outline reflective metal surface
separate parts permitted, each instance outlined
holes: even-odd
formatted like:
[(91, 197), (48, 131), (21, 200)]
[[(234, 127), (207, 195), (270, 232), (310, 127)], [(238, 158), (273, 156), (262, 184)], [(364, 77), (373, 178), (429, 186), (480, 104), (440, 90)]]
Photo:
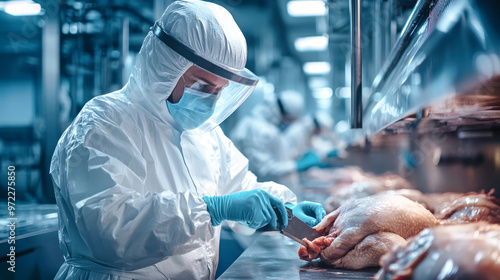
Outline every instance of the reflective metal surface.
[[(301, 220), (293, 215), (292, 208), (286, 207), (288, 218), (288, 226), (283, 230), (282, 234), (299, 243), (303, 245), (307, 245), (301, 240), (305, 238), (309, 240), (313, 240), (321, 236), (318, 232)], [(282, 224), (278, 218), (278, 228), (280, 228)]]
[(300, 245), (287, 239), (276, 232), (262, 234), (218, 279), (284, 279), (288, 280), (303, 279), (370, 279), (378, 270), (378, 268), (373, 268), (355, 271), (340, 269), (335, 269), (324, 266), (317, 261), (313, 262), (307, 262), (299, 259), (298, 254), (298, 249)]
[(431, 12), (427, 20), (420, 20), (419, 24), (407, 23), (414, 31), (411, 36), (405, 37), (409, 42), (399, 58), (392, 56), (393, 61), (388, 63), (394, 65), (391, 71), (383, 72), (375, 81), (369, 101), (364, 113), (365, 128), (363, 135), (370, 137), (388, 127), (394, 132), (393, 123), (400, 130), (406, 126), (395, 123), (401, 120), (413, 126), (422, 124), (414, 121), (429, 118), (429, 122), (436, 126), (424, 128), (430, 130), (439, 127), (449, 131), (469, 124), (477, 128), (479, 123), (488, 123), (483, 129), (498, 128), (500, 96), (500, 30), (496, 27), (500, 26), (500, 5), (499, 1), (459, 0), (454, 1), (443, 0), (439, 2), (451, 2), (441, 13)]
[[(15, 228), (16, 238), (21, 238), (25, 236), (37, 234), (44, 232), (57, 231), (58, 227), (58, 223), (57, 204), (40, 204), (17, 202), (15, 209), (15, 222), (16, 226)], [(7, 243), (10, 231), (8, 218), (13, 218), (9, 214), (7, 201), (0, 203), (0, 243)]]
[(352, 54), (351, 63), (351, 119), (350, 117), (351, 128), (362, 128), (362, 63), (361, 20), (361, 0), (350, 0), (349, 5), (351, 17), (351, 56)]
[(411, 15), (401, 33), (401, 35), (397, 41), (387, 60), (384, 64), (381, 70), (374, 80), (373, 87), (378, 88), (381, 82), (386, 80), (388, 75), (392, 72), (401, 58), (412, 42), (412, 38), (416, 35), (418, 31), (418, 27), (428, 19), (431, 10), (436, 0), (419, 0), (413, 10)]

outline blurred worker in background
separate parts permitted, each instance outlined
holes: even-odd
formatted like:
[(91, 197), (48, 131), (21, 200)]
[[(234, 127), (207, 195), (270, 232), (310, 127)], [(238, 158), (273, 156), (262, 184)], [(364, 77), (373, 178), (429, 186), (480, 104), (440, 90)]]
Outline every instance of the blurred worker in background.
[(292, 123), (284, 133), (285, 134), (285, 138), (288, 143), (289, 150), (295, 158), (303, 155), (308, 152), (312, 151), (317, 154), (319, 158), (327, 160), (341, 156), (345, 156), (345, 152), (343, 150), (344, 145), (337, 136), (334, 130), (334, 119), (324, 112), (317, 112), (311, 115), (307, 115)]
[(285, 91), (278, 97), (273, 93), (266, 94), (262, 102), (253, 109), (250, 115), (243, 117), (237, 124), (231, 133), (230, 137), (236, 146), (249, 160), (249, 167), (252, 172), (255, 173), (260, 181), (272, 180), (288, 186), (295, 191), (299, 188), (299, 179), (298, 172), (302, 172), (314, 167), (320, 167), (325, 166), (314, 152), (306, 153), (300, 158), (295, 158), (294, 148), (290, 146), (298, 139), (288, 140), (286, 133), (286, 128), (291, 125), (301, 117), (304, 111), (304, 100), (302, 96), (295, 92)]
[[(246, 61), (246, 43), (242, 33), (227, 10), (215, 4), (201, 1), (178, 1), (171, 4), (146, 37), (127, 85), (119, 91), (97, 97), (88, 102), (61, 137), (52, 159), (51, 170), (59, 212), (59, 238), (65, 261), (55, 279), (213, 279), (217, 268), (220, 230), (219, 224), (225, 220), (237, 227), (237, 222), (254, 229), (269, 225), (276, 228), (278, 215), (287, 225), (287, 216), (284, 203), (296, 204), (296, 195), (286, 187), (273, 182), (258, 183), (255, 175), (248, 171), (248, 161), (223, 133), (219, 126), (248, 96), (257, 82), (257, 77), (244, 68)], [(319, 203), (303, 202), (293, 206), (293, 213), (312, 226), (318, 223), (326, 213)]]

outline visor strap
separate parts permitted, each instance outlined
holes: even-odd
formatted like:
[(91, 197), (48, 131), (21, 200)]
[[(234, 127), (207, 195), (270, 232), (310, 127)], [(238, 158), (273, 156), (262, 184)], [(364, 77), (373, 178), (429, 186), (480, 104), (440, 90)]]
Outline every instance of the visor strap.
[(194, 50), (185, 45), (172, 36), (166, 33), (158, 24), (156, 21), (154, 25), (151, 29), (154, 34), (164, 43), (173, 50), (185, 58), (198, 66), (223, 78), (245, 85), (252, 86), (257, 84), (258, 80), (248, 78), (237, 74), (221, 67), (211, 62), (196, 54)]
[(287, 115), (285, 111), (282, 103), (280, 98), (278, 96), (277, 100), (277, 104), (281, 114), (283, 117), (287, 117), (285, 116)]
[(316, 117), (313, 117), (313, 121), (315, 129), (321, 129), (321, 127)]

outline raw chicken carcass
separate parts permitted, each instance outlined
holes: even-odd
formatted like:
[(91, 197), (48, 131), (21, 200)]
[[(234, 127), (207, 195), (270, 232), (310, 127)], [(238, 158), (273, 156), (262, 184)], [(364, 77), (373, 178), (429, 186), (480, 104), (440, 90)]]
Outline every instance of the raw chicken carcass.
[(413, 187), (408, 180), (404, 178), (401, 176), (390, 173), (385, 173), (387, 174), (383, 174), (378, 177), (380, 181), (382, 181), (384, 185), (387, 190), (408, 189), (412, 189)]
[(325, 201), (323, 204), (324, 209), (328, 212), (331, 212), (338, 208), (344, 204), (355, 199), (369, 196), (385, 190), (383, 185), (380, 181), (373, 179), (366, 179), (366, 180), (354, 182), (352, 184), (344, 185), (337, 187)]
[(432, 212), (433, 212), (432, 207), (429, 205), (428, 200), (428, 196), (417, 190), (413, 189), (400, 189), (396, 190), (391, 190), (382, 192), (381, 194), (385, 194), (400, 195), (420, 204), (427, 209)]
[(307, 247), (302, 245), (299, 251), (299, 256), (305, 260), (312, 260), (320, 255), (322, 260), (333, 266), (355, 269), (375, 265), (379, 257), (386, 252), (394, 244), (403, 244), (405, 239), (415, 235), (425, 228), (435, 226), (438, 222), (433, 215), (422, 206), (404, 197), (397, 195), (382, 194), (358, 199), (348, 202), (326, 216), (314, 229), (324, 235), (311, 242), (306, 240)]
[(381, 192), (387, 194), (392, 194), (401, 195), (413, 201), (417, 202), (423, 206), (427, 209), (435, 214), (440, 212), (443, 209), (449, 206), (455, 200), (464, 195), (461, 193), (455, 193), (451, 192), (441, 193), (427, 193), (425, 194), (417, 190), (413, 189), (400, 189), (396, 190)]
[(333, 169), (312, 169), (303, 175), (307, 178), (311, 180), (316, 180), (327, 181), (331, 183), (334, 187), (347, 184), (350, 184), (354, 182), (363, 180), (372, 175), (373, 174), (363, 172), (360, 167), (354, 166), (349, 166), (332, 170)]
[[(397, 234), (388, 232), (381, 232), (368, 235), (344, 256), (336, 260), (329, 261), (325, 260), (325, 262), (334, 267), (352, 269), (360, 269), (372, 266), (378, 266), (380, 257), (389, 251), (393, 247), (406, 245), (406, 240)], [(326, 248), (333, 242), (334, 238), (329, 236), (324, 236), (314, 240), (312, 242), (305, 239), (303, 241), (307, 244), (307, 248), (303, 245), (299, 250), (299, 257), (304, 260), (310, 261), (314, 259)]]
[(500, 225), (495, 225), (484, 222), (467, 224), (439, 226), (422, 231), (419, 235), (409, 240), (407, 245), (397, 247), (381, 258), (381, 269), (377, 274), (375, 278), (380, 280), (401, 279), (425, 280), (430, 279), (452, 279), (471, 280), (475, 279), (490, 280), (499, 279), (500, 275)]
[(447, 193), (433, 193), (425, 194), (413, 189), (403, 189), (381, 192), (384, 194), (392, 194), (401, 195), (411, 200), (419, 203), (432, 212), (439, 219), (446, 219), (445, 223), (450, 223), (473, 222), (482, 220), (494, 223), (500, 223), (500, 201), (491, 195), (493, 190), (489, 194), (472, 192), (463, 194), (464, 193), (445, 192)]
[(431, 193), (425, 194), (426, 200), (426, 202), (429, 208), (428, 209), (435, 214), (440, 212), (441, 210), (442, 209), (446, 207), (459, 197), (463, 195), (463, 193), (447, 192), (443, 193)]
[(465, 194), (459, 197), (445, 207), (435, 214), (437, 218), (443, 220), (442, 223), (466, 223), (480, 221), (484, 221), (492, 223), (500, 223), (500, 200), (492, 196), (493, 190), (488, 194), (482, 193), (474, 193), (474, 192)]
[(403, 189), (412, 189), (411, 185), (407, 180), (400, 176), (392, 174), (386, 174), (379, 176), (375, 176), (373, 175), (364, 177), (362, 180), (356, 181), (350, 184), (346, 184), (335, 187), (331, 189), (331, 195), (327, 198), (323, 204), (323, 206), (327, 212), (333, 211), (344, 204), (355, 199), (378, 194), (385, 191)]

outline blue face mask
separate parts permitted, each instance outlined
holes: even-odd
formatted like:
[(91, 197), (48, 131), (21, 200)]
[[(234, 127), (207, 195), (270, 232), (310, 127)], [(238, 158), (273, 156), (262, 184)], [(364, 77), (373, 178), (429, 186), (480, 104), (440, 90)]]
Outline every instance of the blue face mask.
[(200, 126), (212, 116), (218, 96), (217, 94), (212, 94), (199, 91), (189, 88), (184, 88), (183, 94), (178, 103), (172, 103), (167, 100), (167, 106), (170, 113), (177, 123), (186, 130), (191, 130)]

